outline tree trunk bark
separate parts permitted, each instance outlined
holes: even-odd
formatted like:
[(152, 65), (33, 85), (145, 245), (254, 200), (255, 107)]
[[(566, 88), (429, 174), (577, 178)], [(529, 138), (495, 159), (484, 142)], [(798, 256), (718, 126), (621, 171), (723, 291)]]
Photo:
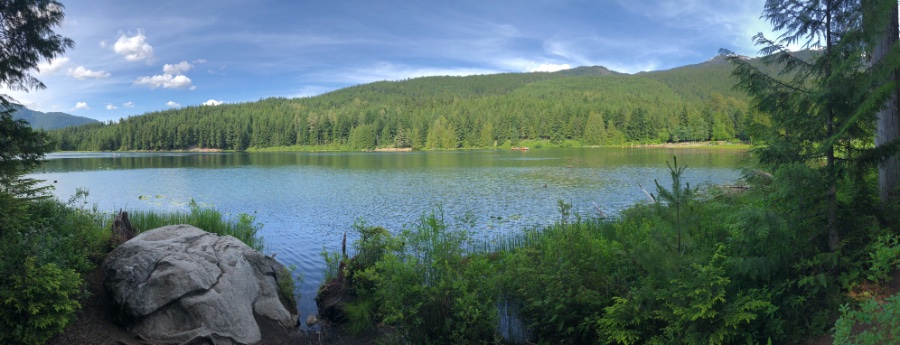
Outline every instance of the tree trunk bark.
[[(898, 89), (887, 102), (884, 108), (877, 115), (877, 131), (875, 137), (875, 146), (882, 146), (900, 137), (900, 108), (899, 104)], [(900, 199), (900, 193), (898, 189), (900, 182), (900, 154), (894, 154), (879, 166), (879, 187), (881, 200), (885, 203), (891, 203)], [(885, 13), (888, 17), (887, 24), (881, 32), (872, 51), (872, 64), (876, 63), (882, 59), (898, 41), (898, 32), (900, 28), (898, 24), (898, 5), (896, 1), (891, 1), (890, 10)], [(891, 76), (891, 81), (896, 83), (899, 79), (896, 70)]]
[[(837, 220), (836, 187), (837, 179), (835, 164), (835, 153), (834, 146), (830, 146), (826, 148), (826, 177), (828, 185), (827, 196), (828, 216), (827, 220), (828, 236), (828, 243), (831, 251), (835, 251), (839, 249), (840, 237)], [(827, 58), (825, 68), (825, 79), (828, 83), (832, 73), (831, 59), (833, 59), (831, 52), (834, 43), (831, 30), (832, 20), (832, 4), (830, 1), (826, 3), (826, 42), (825, 53)], [(830, 139), (834, 134), (834, 110), (830, 100), (826, 100), (826, 138)]]

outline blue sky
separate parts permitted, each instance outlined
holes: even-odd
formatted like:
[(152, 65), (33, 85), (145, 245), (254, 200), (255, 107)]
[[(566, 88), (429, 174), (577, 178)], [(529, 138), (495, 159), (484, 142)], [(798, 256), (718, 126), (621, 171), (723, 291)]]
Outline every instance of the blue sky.
[(66, 22), (55, 31), (75, 40), (76, 46), (59, 59), (42, 63), (38, 76), (48, 89), (26, 93), (2, 90), (30, 108), (42, 111), (60, 111), (104, 121), (177, 107), (253, 101), (273, 96), (306, 97), (361, 83), (436, 75), (461, 75), (558, 70), (564, 68), (599, 65), (627, 73), (665, 69), (706, 61), (723, 48), (747, 55), (757, 55), (750, 37), (759, 32), (769, 33), (769, 25), (759, 18), (764, 0), (611, 0), (577, 1), (556, 0), (476, 1), (355, 1), (195, 0), (187, 1), (92, 0), (64, 1)]

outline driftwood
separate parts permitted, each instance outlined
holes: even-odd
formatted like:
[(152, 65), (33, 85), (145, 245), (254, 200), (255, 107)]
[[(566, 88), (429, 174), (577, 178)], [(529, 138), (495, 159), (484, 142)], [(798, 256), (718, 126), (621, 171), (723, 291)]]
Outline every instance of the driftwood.
[(638, 185), (640, 188), (646, 195), (651, 201), (651, 202), (656, 203), (657, 201), (653, 196), (653, 195), (648, 192), (647, 191), (639, 182)]
[(129, 221), (127, 212), (121, 210), (116, 216), (112, 225), (112, 232), (110, 240), (113, 247), (116, 247), (136, 236), (136, 231)]
[(599, 205), (598, 205), (594, 202), (592, 202), (593, 205), (599, 214), (601, 219), (607, 218), (606, 217), (606, 216), (602, 210)]

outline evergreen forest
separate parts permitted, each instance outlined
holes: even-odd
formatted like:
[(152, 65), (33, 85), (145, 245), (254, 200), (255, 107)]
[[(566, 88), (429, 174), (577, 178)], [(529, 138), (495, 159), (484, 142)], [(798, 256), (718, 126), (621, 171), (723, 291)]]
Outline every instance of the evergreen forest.
[(721, 55), (704, 63), (665, 71), (629, 75), (614, 72), (602, 67), (583, 67), (552, 73), (514, 73), (460, 77), (426, 77), (400, 81), (385, 81), (350, 87), (314, 97), (297, 99), (271, 98), (253, 102), (212, 106), (194, 106), (128, 117), (113, 123), (93, 124), (50, 132), (60, 150), (101, 151), (130, 150), (180, 150), (198, 147), (231, 150), (299, 146), (327, 149), (364, 150), (386, 147), (424, 149), (484, 148), (515, 145), (523, 141), (549, 141), (551, 145), (612, 145), (698, 141), (751, 140), (754, 126), (764, 125), (768, 120), (760, 113), (751, 111), (746, 94), (732, 88), (737, 81), (731, 75), (732, 67)]

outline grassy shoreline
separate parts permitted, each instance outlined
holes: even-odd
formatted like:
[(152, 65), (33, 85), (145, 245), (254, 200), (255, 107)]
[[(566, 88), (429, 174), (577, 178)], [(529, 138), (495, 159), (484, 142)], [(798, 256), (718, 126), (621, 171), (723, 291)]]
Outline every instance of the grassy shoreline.
[(608, 148), (629, 148), (642, 149), (646, 148), (655, 149), (663, 148), (672, 149), (707, 149), (730, 150), (750, 150), (753, 146), (746, 143), (724, 142), (693, 142), (671, 143), (659, 143), (647, 144), (633, 143), (618, 145), (584, 145), (579, 142), (567, 140), (560, 143), (553, 143), (548, 140), (523, 140), (514, 145), (509, 142), (492, 147), (465, 147), (449, 149), (408, 149), (388, 147), (379, 147), (372, 150), (355, 150), (346, 145), (320, 145), (316, 146), (306, 145), (278, 146), (262, 148), (251, 147), (245, 150), (199, 149), (151, 151), (140, 150), (120, 151), (54, 151), (54, 153), (67, 152), (118, 152), (141, 153), (163, 153), (167, 152), (178, 153), (207, 153), (264, 152), (389, 152), (438, 151), (500, 150), (508, 150), (514, 147), (526, 147), (530, 149), (581, 148), (599, 149)]

